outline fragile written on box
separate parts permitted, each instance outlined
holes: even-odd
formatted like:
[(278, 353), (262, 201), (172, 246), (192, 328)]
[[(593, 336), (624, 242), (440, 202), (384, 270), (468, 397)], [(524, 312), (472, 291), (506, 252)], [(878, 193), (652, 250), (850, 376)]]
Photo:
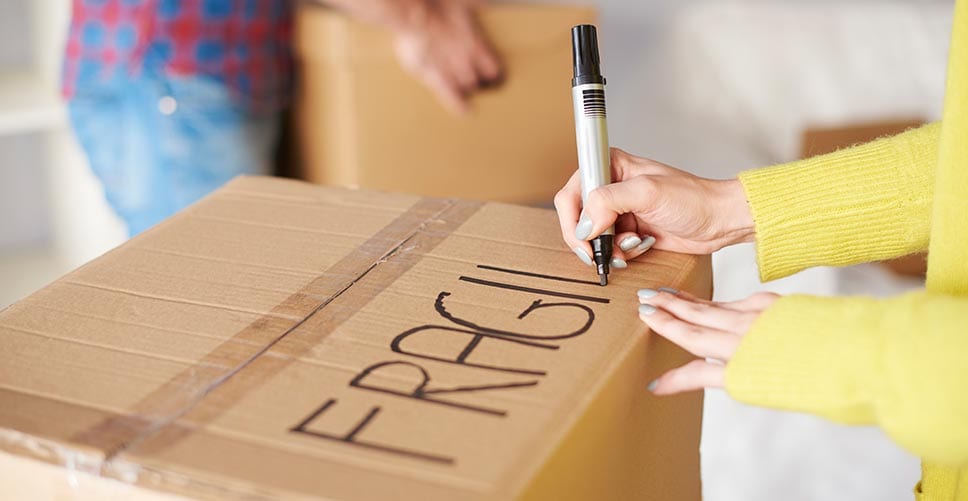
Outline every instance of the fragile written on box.
[(340, 499), (351, 500), (632, 499), (699, 500), (699, 446), (701, 393), (658, 398), (645, 391), (648, 381), (691, 357), (647, 329), (636, 315), (638, 287), (672, 286), (708, 297), (711, 288), (709, 258), (652, 251), (614, 274), (607, 288), (562, 244), (553, 210), (330, 188), (271, 178), (239, 178), (205, 199), (0, 313), (0, 498), (7, 499)]

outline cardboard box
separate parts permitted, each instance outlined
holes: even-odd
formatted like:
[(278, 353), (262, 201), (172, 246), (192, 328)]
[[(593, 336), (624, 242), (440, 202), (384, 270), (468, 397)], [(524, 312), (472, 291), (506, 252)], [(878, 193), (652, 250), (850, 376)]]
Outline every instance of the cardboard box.
[(637, 316), (637, 288), (671, 286), (708, 297), (711, 291), (709, 258), (651, 251), (601, 288), (592, 269), (580, 265), (560, 240), (555, 214), (550, 210), (320, 187), (296, 181), (268, 178), (239, 178), (204, 200), (0, 313), (0, 498), (29, 492), (34, 499), (66, 492), (76, 499), (134, 498), (165, 499), (160, 493), (207, 499), (485, 500), (498, 499), (699, 499), (700, 393), (658, 399), (644, 389), (651, 378), (692, 358), (657, 335), (652, 337)]
[(396, 191), (426, 195), (524, 203), (550, 204), (556, 187), (562, 186), (577, 166), (570, 81), (572, 76), (570, 29), (575, 24), (596, 22), (595, 9), (571, 6), (497, 4), (481, 8), (480, 21), (501, 58), (507, 75), (502, 87), (476, 94), (472, 101), (473, 113), (466, 117), (454, 116), (442, 107), (431, 92), (401, 69), (395, 58), (390, 34), (326, 9), (305, 4), (297, 11), (295, 40), (301, 78), (296, 107), (304, 178), (317, 183)]
[(855, 145), (872, 141), (879, 138), (898, 134), (912, 128), (918, 127), (924, 124), (924, 120), (914, 119), (900, 119), (875, 122), (855, 123), (843, 124), (838, 126), (810, 127), (804, 130), (801, 145), (801, 153), (800, 158), (807, 158), (832, 152)]

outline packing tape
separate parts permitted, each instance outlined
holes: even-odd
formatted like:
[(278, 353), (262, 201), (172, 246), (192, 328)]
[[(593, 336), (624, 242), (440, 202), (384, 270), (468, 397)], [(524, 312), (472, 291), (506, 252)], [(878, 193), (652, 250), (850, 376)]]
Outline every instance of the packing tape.
[[(140, 451), (155, 451), (171, 446), (214, 419), (302, 355), (367, 304), (379, 291), (396, 280), (479, 210), (483, 203), (445, 199), (423, 198), (356, 249), (270, 311), (231, 337), (194, 364), (181, 372), (138, 401), (127, 413), (107, 418), (72, 437), (69, 442), (95, 448), (105, 453), (101, 474), (111, 474), (111, 459), (123, 451), (138, 446)], [(130, 465), (124, 465), (123, 481), (133, 482)], [(315, 315), (337, 300), (339, 307), (324, 315)], [(308, 322), (313, 322), (311, 329), (299, 329), (298, 340), (291, 335)], [(298, 317), (298, 321), (287, 319), (286, 315)], [(271, 349), (273, 356), (261, 356)]]

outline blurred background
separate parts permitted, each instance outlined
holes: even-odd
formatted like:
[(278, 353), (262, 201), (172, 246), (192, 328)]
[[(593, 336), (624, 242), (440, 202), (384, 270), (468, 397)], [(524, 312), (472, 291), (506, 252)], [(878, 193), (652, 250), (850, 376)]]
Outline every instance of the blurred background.
[[(545, 205), (575, 165), (569, 80), (568, 39), (562, 28), (597, 11), (608, 92), (611, 145), (710, 177), (727, 178), (744, 169), (788, 161), (940, 118), (952, 0), (863, 1), (855, 0), (587, 0), (553, 3), (483, 15), (482, 23), (506, 65), (506, 85), (475, 98), (469, 118), (453, 118), (416, 83), (407, 83), (376, 30), (348, 23), (330, 12), (299, 13), (296, 48), (303, 78), (279, 160), (281, 172), (321, 182)], [(70, 14), (70, 0), (0, 0), (0, 309), (124, 241), (128, 232), (111, 210), (72, 133), (59, 89), (61, 61)], [(702, 449), (704, 496), (708, 501), (811, 500), (907, 500), (920, 472), (917, 459), (898, 448), (876, 429), (835, 425), (814, 417), (752, 408), (735, 403), (719, 390), (706, 393)], [(737, 299), (762, 289), (786, 293), (889, 295), (920, 286), (920, 279), (898, 274), (877, 263), (842, 269), (816, 268), (770, 284), (759, 284), (752, 246), (737, 246), (714, 255), (716, 299)], [(339, 40), (356, 44), (357, 70), (334, 82), (323, 77), (340, 71), (347, 58), (324, 50)], [(523, 175), (518, 191), (493, 181), (498, 162)], [(467, 163), (483, 174), (482, 181), (469, 183), (453, 166)], [(426, 172), (399, 172), (409, 154), (428, 168)], [(427, 148), (412, 133), (417, 122), (424, 140), (451, 147)], [(519, 123), (495, 122), (512, 112)], [(380, 82), (399, 82), (392, 90), (380, 89)], [(521, 129), (534, 131), (534, 137), (522, 137)], [(386, 113), (389, 102), (398, 112)]]

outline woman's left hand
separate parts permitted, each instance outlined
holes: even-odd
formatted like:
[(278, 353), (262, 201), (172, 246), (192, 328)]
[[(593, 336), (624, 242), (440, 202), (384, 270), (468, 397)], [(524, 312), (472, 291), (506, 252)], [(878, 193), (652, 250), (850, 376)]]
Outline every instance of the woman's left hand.
[(641, 319), (655, 332), (700, 358), (668, 372), (649, 384), (648, 389), (658, 395), (667, 395), (710, 387), (723, 389), (725, 382), (725, 368), (735, 352), (742, 338), (762, 312), (776, 301), (780, 296), (774, 293), (764, 292), (757, 293), (745, 299), (733, 302), (715, 302), (703, 300), (686, 293), (663, 288), (659, 290), (643, 289), (638, 292), (640, 302), (639, 313)]

